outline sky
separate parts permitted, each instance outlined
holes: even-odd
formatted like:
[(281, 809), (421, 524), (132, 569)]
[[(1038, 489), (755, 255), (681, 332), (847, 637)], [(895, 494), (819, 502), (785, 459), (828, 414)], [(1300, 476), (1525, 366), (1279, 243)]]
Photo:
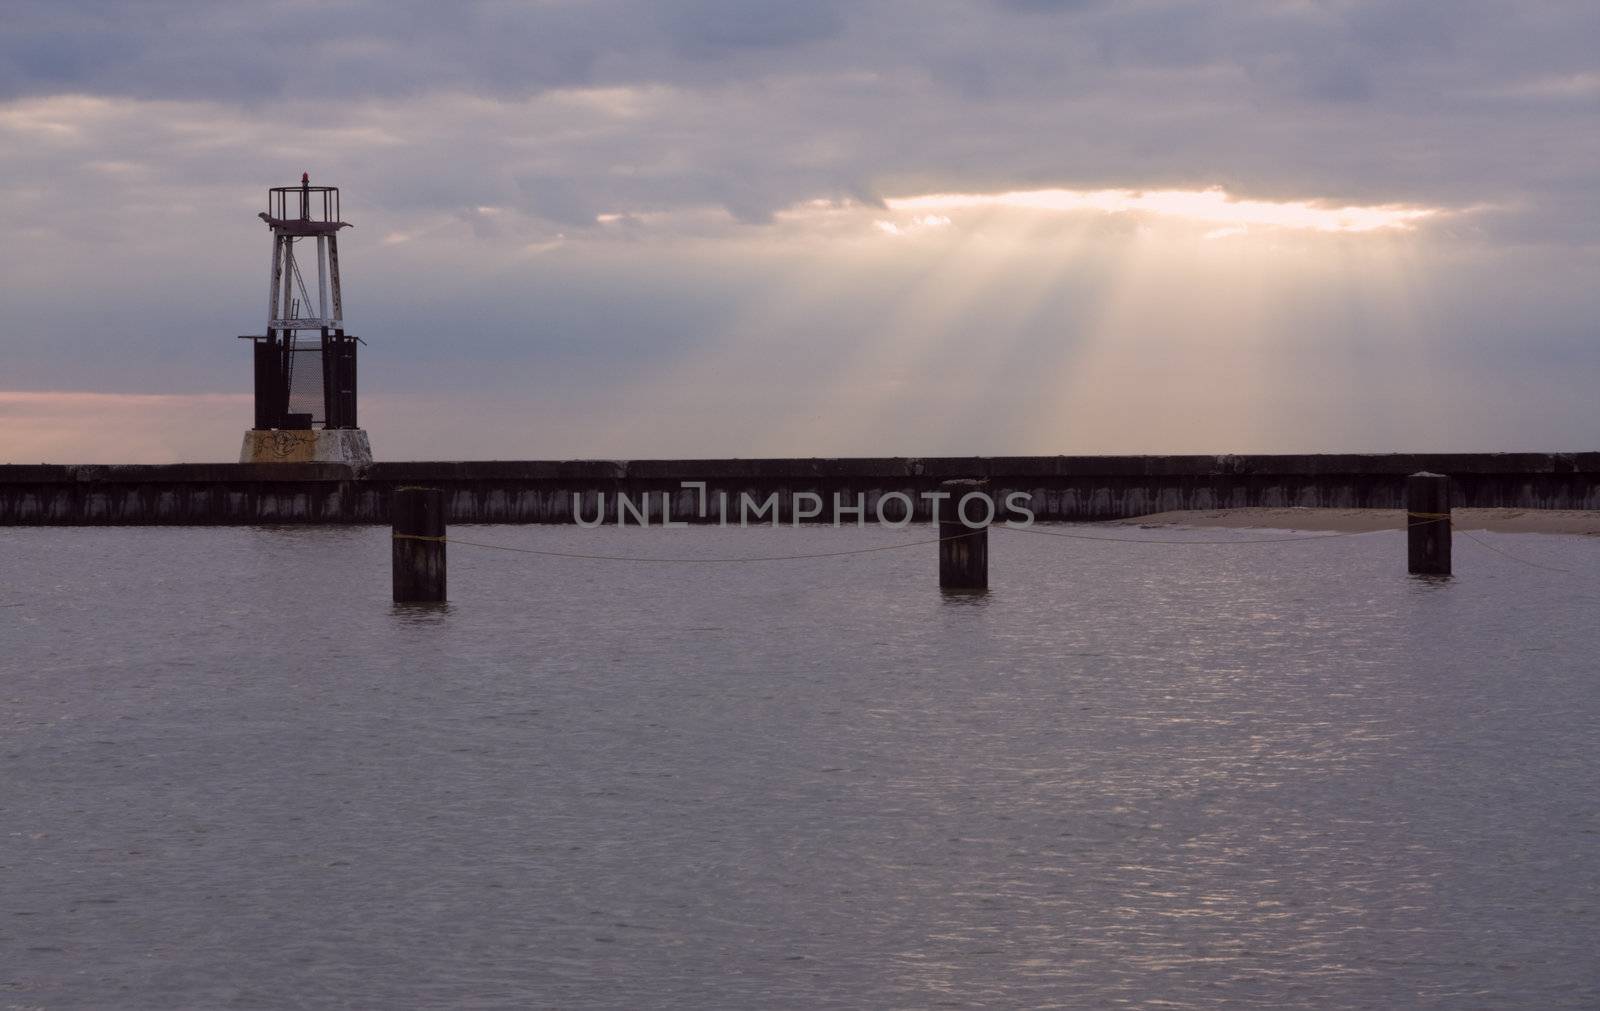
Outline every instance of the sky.
[(263, 332), (270, 234), (258, 218), (268, 187), (311, 181), (342, 188), (345, 324), (362, 337), (361, 418), (379, 460), (1023, 454), (1592, 450), (1600, 447), (1600, 170), (1600, 6), (1589, 0), (963, 0), (603, 0), (185, 3), (0, 0), (0, 463), (231, 461), (252, 418), (249, 334)]

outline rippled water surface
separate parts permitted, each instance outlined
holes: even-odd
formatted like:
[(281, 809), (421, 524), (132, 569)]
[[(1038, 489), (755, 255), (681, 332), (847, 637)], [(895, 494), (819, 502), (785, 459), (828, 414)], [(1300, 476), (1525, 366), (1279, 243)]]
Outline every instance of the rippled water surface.
[[(1127, 545), (995, 532), (989, 595), (941, 596), (931, 546), (837, 558), (736, 565), (602, 563), (451, 547), (451, 605), (400, 609), (389, 603), (387, 529), (0, 529), (0, 1008), (996, 1007), (1596, 1007), (1600, 989), (1600, 541), (1569, 537), (1475, 535), (1558, 574), (1458, 541), (1453, 580), (1407, 578), (1399, 532), (1278, 545)], [(561, 551), (701, 556), (828, 551), (927, 538), (927, 529), (759, 531), (456, 527), (457, 537)], [(1247, 540), (1263, 534), (1089, 529), (1088, 533)]]

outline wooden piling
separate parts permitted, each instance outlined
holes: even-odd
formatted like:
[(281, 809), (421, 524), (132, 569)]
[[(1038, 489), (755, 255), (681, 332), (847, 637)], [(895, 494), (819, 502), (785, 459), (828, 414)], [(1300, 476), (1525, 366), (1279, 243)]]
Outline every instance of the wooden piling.
[(402, 487), (395, 490), (391, 505), (393, 598), (395, 602), (440, 602), (446, 600), (446, 533), (444, 492), (438, 488)]
[(1450, 480), (1448, 476), (1425, 472), (1409, 475), (1406, 484), (1406, 499), (1408, 542), (1408, 566), (1410, 574), (1447, 575), (1451, 573), (1451, 551), (1452, 545)]
[(949, 496), (940, 502), (939, 543), (939, 577), (941, 589), (950, 590), (985, 590), (988, 585), (987, 551), (989, 522), (992, 518), (992, 502), (975, 500), (968, 504), (967, 517), (975, 523), (983, 520), (983, 525), (975, 528), (962, 522), (961, 503), (964, 497), (975, 492), (987, 495), (987, 481), (964, 479), (942, 482), (940, 490)]

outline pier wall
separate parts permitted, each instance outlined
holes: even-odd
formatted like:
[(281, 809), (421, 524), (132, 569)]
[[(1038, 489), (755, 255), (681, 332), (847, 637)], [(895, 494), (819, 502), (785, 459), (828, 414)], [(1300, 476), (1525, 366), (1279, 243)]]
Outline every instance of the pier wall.
[[(762, 504), (776, 494), (780, 522), (790, 522), (798, 493), (818, 494), (826, 505), (821, 518), (831, 522), (834, 495), (850, 506), (863, 499), (872, 523), (879, 498), (898, 491), (916, 503), (916, 519), (928, 519), (929, 503), (920, 496), (950, 478), (985, 478), (997, 503), (1018, 492), (1039, 520), (1090, 520), (1124, 518), (1166, 510), (1266, 507), (1400, 508), (1406, 475), (1425, 470), (1450, 475), (1455, 507), (1510, 507), (1532, 509), (1600, 509), (1600, 453), (772, 459), (726, 460), (402, 462), (355, 466), (330, 464), (0, 465), (0, 525), (191, 525), (305, 523), (388, 523), (391, 497), (398, 486), (423, 485), (445, 489), (450, 523), (573, 523), (575, 494), (586, 519), (593, 519), (604, 494), (606, 522), (615, 522), (619, 494), (660, 522), (664, 500), (673, 521), (717, 522), (719, 496), (728, 495), (731, 520), (737, 522), (740, 495)], [(709, 516), (699, 517), (700, 491), (680, 487), (685, 480), (706, 482)], [(895, 519), (899, 505), (891, 499), (888, 515)]]

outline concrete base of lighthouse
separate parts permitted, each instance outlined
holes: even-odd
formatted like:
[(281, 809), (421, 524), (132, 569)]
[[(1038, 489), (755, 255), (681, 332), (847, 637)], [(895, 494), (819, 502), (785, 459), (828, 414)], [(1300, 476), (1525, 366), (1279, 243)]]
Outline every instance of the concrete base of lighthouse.
[(371, 464), (373, 458), (367, 433), (360, 429), (304, 430), (277, 429), (258, 430), (252, 429), (245, 432), (240, 458), (240, 463), (337, 463), (357, 465)]

